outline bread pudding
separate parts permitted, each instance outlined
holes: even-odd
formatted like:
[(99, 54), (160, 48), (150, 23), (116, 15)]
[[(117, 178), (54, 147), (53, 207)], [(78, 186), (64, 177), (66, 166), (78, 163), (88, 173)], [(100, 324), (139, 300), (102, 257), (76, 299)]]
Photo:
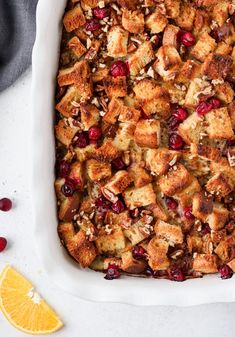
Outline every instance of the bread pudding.
[(125, 274), (182, 281), (213, 273), (220, 273), (221, 279), (230, 278), (235, 270), (235, 104), (234, 95), (235, 73), (235, 3), (229, 0), (103, 0), (69, 0), (64, 14), (59, 69), (57, 78), (55, 132), (56, 140), (56, 177), (55, 186), (58, 208), (58, 233), (62, 243), (72, 258), (82, 267), (105, 272), (105, 278), (111, 280)]

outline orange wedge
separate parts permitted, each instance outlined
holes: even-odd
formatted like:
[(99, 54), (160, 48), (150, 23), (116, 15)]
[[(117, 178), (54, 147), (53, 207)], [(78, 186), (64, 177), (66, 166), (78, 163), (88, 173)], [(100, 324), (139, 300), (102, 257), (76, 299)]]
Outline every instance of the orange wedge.
[(64, 325), (56, 314), (39, 295), (34, 289), (32, 284), (10, 266), (6, 266), (0, 277), (0, 307), (4, 315), (13, 326), (24, 332), (31, 334), (48, 334), (56, 331)]

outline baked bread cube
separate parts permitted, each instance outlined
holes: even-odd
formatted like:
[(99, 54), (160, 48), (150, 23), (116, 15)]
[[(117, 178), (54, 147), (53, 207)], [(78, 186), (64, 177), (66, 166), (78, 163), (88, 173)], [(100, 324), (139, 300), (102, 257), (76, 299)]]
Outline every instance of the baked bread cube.
[(180, 8), (180, 15), (178, 15), (175, 19), (176, 24), (181, 28), (185, 30), (190, 31), (193, 29), (194, 20), (196, 12), (196, 10), (193, 6), (193, 4), (187, 3), (185, 3), (181, 1)]
[(222, 41), (217, 44), (217, 48), (215, 49), (215, 53), (218, 54), (226, 56), (227, 55), (231, 54), (233, 48), (231, 48), (233, 47), (229, 45), (223, 41)]
[(126, 106), (123, 105), (123, 106), (120, 112), (118, 119), (119, 122), (129, 122), (135, 124), (137, 123), (140, 117), (141, 113), (140, 111), (132, 107)]
[(100, 147), (91, 153), (91, 157), (100, 161), (109, 162), (110, 162), (116, 158), (119, 157), (120, 153), (120, 151), (113, 145), (112, 141), (108, 139), (107, 141), (103, 143)]
[(108, 182), (103, 186), (102, 191), (107, 190), (115, 195), (122, 193), (131, 183), (133, 181), (130, 175), (127, 171), (123, 170), (119, 170), (121, 171), (116, 172)]
[(235, 252), (234, 248), (235, 244), (235, 239), (234, 234), (228, 236), (223, 240), (221, 240), (215, 249), (215, 252), (223, 263), (226, 263), (235, 258)]
[(73, 36), (68, 42), (68, 48), (71, 49), (78, 59), (83, 55), (85, 54), (87, 50), (86, 47), (85, 47), (77, 36)]
[(162, 43), (163, 45), (164, 46), (169, 45), (167, 46), (171, 46), (175, 48), (177, 47), (177, 35), (179, 31), (179, 28), (176, 26), (169, 24), (168, 24), (164, 30)]
[(165, 0), (164, 2), (166, 10), (166, 14), (168, 18), (174, 19), (178, 17), (180, 14), (180, 5), (181, 1), (179, 0)]
[(211, 193), (219, 196), (224, 197), (232, 192), (234, 188), (234, 184), (229, 177), (226, 176), (226, 174), (219, 172), (212, 176), (207, 182), (206, 187), (207, 191)]
[(146, 261), (142, 260), (138, 260), (134, 259), (131, 251), (127, 251), (127, 252), (122, 253), (121, 258), (122, 260), (121, 269), (128, 273), (137, 274), (141, 273), (145, 271), (147, 267), (147, 265)]
[(200, 64), (194, 60), (188, 60), (185, 62), (181, 63), (181, 67), (179, 72), (178, 73), (176, 78), (176, 82), (181, 83), (187, 85), (191, 82), (190, 81), (201, 76), (201, 64)]
[(205, 222), (206, 220), (207, 222), (208, 215), (212, 213), (213, 211), (213, 200), (211, 197), (207, 197), (204, 191), (203, 191), (194, 195), (192, 206), (192, 214), (197, 218)]
[(94, 153), (95, 149), (96, 148), (94, 144), (90, 144), (83, 148), (75, 147), (74, 150), (76, 157), (78, 161), (82, 162), (90, 158), (91, 158), (92, 154)]
[(131, 10), (135, 9), (138, 4), (138, 0), (117, 0), (117, 4), (122, 8), (133, 9)]
[(231, 121), (233, 128), (234, 130), (235, 126), (235, 100), (233, 100), (228, 106), (228, 111)]
[(127, 207), (131, 210), (132, 210), (138, 207), (143, 207), (149, 205), (153, 203), (156, 203), (156, 195), (153, 189), (153, 187), (151, 183), (141, 187), (137, 188), (135, 187), (131, 187), (125, 190), (123, 193), (124, 200)]
[(215, 147), (213, 147), (208, 145), (191, 143), (190, 150), (191, 153), (210, 160), (215, 161), (219, 161), (221, 158), (222, 154), (220, 150)]
[(151, 176), (144, 168), (137, 164), (133, 163), (128, 170), (129, 174), (133, 180), (134, 182), (135, 187), (142, 187), (152, 182), (152, 178)]
[(79, 128), (75, 126), (71, 127), (66, 123), (65, 119), (61, 119), (55, 127), (55, 131), (56, 137), (60, 142), (66, 146), (69, 146), (73, 139), (75, 135), (79, 130)]
[(106, 227), (100, 229), (98, 233), (98, 237), (96, 241), (95, 242), (96, 247), (99, 254), (112, 254), (116, 255), (119, 251), (123, 250), (126, 246), (126, 239), (120, 226), (113, 226), (109, 225), (110, 231), (109, 230), (105, 230)]
[(191, 207), (193, 200), (193, 198), (196, 193), (201, 191), (201, 187), (197, 179), (198, 178), (192, 177), (191, 183), (185, 188), (181, 191), (175, 194), (174, 198), (177, 200), (182, 208), (183, 209), (188, 208), (186, 207)]
[(205, 61), (203, 64), (202, 68), (203, 74), (212, 80), (215, 79), (225, 79), (229, 74), (232, 70), (232, 66), (233, 62), (232, 57), (228, 55), (226, 56), (214, 53), (212, 53), (208, 56), (207, 56)]
[(165, 240), (157, 238), (158, 237), (153, 237), (149, 242), (147, 248), (147, 252), (149, 257), (149, 261), (148, 262), (150, 266), (153, 270), (164, 270), (168, 268), (170, 264), (167, 255), (169, 245)]
[(90, 128), (91, 127), (99, 123), (100, 117), (99, 111), (97, 108), (94, 104), (83, 104), (83, 102), (80, 106), (81, 120), (81, 122), (85, 131), (89, 130)]
[(159, 148), (157, 149), (149, 149), (145, 152), (145, 156), (146, 166), (151, 172), (152, 173), (156, 175), (162, 175), (166, 173), (169, 169), (172, 166), (176, 163), (180, 156), (180, 153), (175, 152), (177, 151), (172, 151), (165, 148)]
[(195, 58), (201, 62), (204, 62), (207, 56), (212, 52), (213, 52), (217, 45), (215, 40), (206, 32), (205, 32), (203, 33), (202, 33), (190, 52), (190, 56)]
[(235, 169), (229, 165), (228, 161), (221, 160), (220, 162), (211, 162), (210, 168), (212, 173), (218, 173), (220, 172), (224, 174), (229, 178), (230, 178), (234, 185), (235, 183)]
[(136, 123), (136, 128), (134, 134), (134, 139), (138, 146), (143, 147), (153, 148), (157, 148), (159, 146), (161, 137), (160, 121), (159, 120), (151, 119), (141, 119)]
[(81, 7), (80, 4), (77, 4), (74, 8), (66, 12), (64, 16), (63, 23), (65, 28), (67, 32), (71, 32), (76, 29), (82, 26), (86, 23), (86, 20)]
[(161, 198), (157, 198), (156, 203), (151, 204), (146, 207), (147, 209), (151, 211), (154, 217), (164, 221), (167, 221), (169, 218), (169, 213), (165, 206), (161, 200), (158, 200)]
[(216, 109), (211, 110), (207, 115), (206, 113), (206, 119), (209, 125), (208, 126), (207, 131), (210, 139), (228, 139), (233, 137), (234, 136), (234, 132), (233, 132), (231, 120), (229, 116), (228, 111), (226, 107), (222, 108)]
[(189, 108), (195, 108), (198, 104), (203, 98), (207, 98), (213, 95), (214, 93), (213, 88), (210, 82), (200, 78), (194, 78), (190, 83), (186, 94), (185, 101), (185, 106)]
[(138, 11), (132, 11), (124, 8), (122, 15), (122, 25), (125, 29), (131, 33), (138, 34), (143, 33), (144, 29), (144, 14)]
[(128, 62), (129, 67), (131, 76), (137, 76), (141, 69), (142, 69), (155, 58), (154, 52), (153, 50), (152, 43), (149, 41), (144, 41), (133, 54), (129, 57)]
[(74, 113), (76, 113), (78, 109), (77, 110), (77, 106), (79, 106), (79, 102), (81, 97), (80, 92), (75, 86), (70, 86), (66, 93), (58, 103), (56, 106), (56, 110), (65, 117), (72, 117)]
[(213, 211), (212, 213), (208, 215), (207, 220), (206, 220), (209, 225), (211, 229), (217, 231), (223, 228), (228, 218), (229, 212), (227, 209), (220, 204), (218, 203), (214, 203), (213, 206)]
[(162, 239), (166, 240), (169, 245), (170, 246), (174, 246), (174, 245), (183, 243), (183, 235), (182, 230), (180, 226), (171, 224), (161, 220), (157, 220), (157, 221), (154, 227), (154, 230), (156, 234), (156, 237)]
[(80, 196), (78, 193), (74, 193), (71, 197), (66, 197), (61, 203), (59, 208), (59, 212), (58, 214), (59, 220), (67, 222), (72, 221), (79, 207), (80, 203)]
[(163, 31), (166, 26), (168, 22), (168, 21), (165, 15), (164, 16), (158, 8), (156, 8), (155, 12), (154, 12), (148, 16), (145, 22), (146, 27), (151, 30), (152, 35), (153, 34), (157, 34)]
[(148, 215), (144, 215), (144, 216), (134, 223), (128, 228), (124, 230), (124, 234), (127, 239), (131, 242), (132, 246), (134, 246), (138, 244), (149, 237), (152, 233), (153, 229), (151, 225), (150, 224), (152, 221), (153, 219), (154, 218)]
[(182, 164), (178, 163), (177, 163), (170, 169), (166, 175), (160, 176), (160, 177), (158, 181), (158, 185), (160, 189), (164, 194), (168, 196), (172, 196), (184, 189), (187, 185), (188, 186), (191, 181), (191, 177), (190, 174)]
[(194, 112), (185, 119), (183, 123), (180, 124), (178, 130), (178, 134), (182, 137), (185, 142), (186, 143), (190, 145), (192, 143), (198, 144), (200, 140), (201, 134), (203, 133), (204, 129), (202, 121), (198, 116), (196, 112)]
[(127, 106), (124, 101), (118, 98), (113, 97), (109, 103), (107, 112), (103, 118), (104, 121), (110, 124), (115, 124), (117, 121), (124, 122), (136, 123), (139, 119), (141, 112), (133, 107), (134, 106)]
[(218, 270), (217, 266), (217, 262), (216, 255), (212, 254), (203, 254), (195, 253), (193, 257), (193, 265), (192, 267), (194, 271), (200, 272), (205, 274), (216, 273)]
[(73, 226), (72, 222), (61, 222), (58, 224), (58, 228), (57, 228), (60, 239), (63, 245), (67, 245), (65, 244), (72, 239), (75, 234), (74, 226)]
[(126, 96), (127, 92), (127, 90), (126, 77), (124, 76), (116, 77), (108, 76), (103, 79), (103, 82), (106, 94), (111, 98), (114, 97), (122, 97)]
[(83, 188), (85, 184), (84, 169), (83, 163), (78, 161), (75, 161), (70, 167), (70, 171), (69, 176), (74, 182), (76, 188), (83, 189)]
[(223, 1), (219, 1), (219, 2), (213, 6), (212, 15), (213, 20), (220, 26), (221, 26), (225, 23), (228, 18), (229, 14), (229, 10), (230, 2), (226, 0), (225, 1), (221, 0)]
[(154, 70), (162, 77), (164, 81), (169, 81), (174, 79), (176, 75), (179, 70), (181, 63), (181, 58), (177, 50), (177, 49), (172, 46), (168, 45), (166, 45), (159, 48), (156, 54), (157, 59), (156, 60), (153, 66)]
[(91, 159), (86, 162), (86, 168), (87, 174), (90, 180), (93, 181), (98, 181), (107, 178), (111, 177), (112, 172), (111, 171), (111, 164), (98, 161), (94, 159)]
[(116, 135), (113, 141), (114, 146), (119, 150), (122, 151), (127, 151), (129, 147), (131, 142), (134, 138), (134, 135), (135, 125), (131, 123), (120, 123), (119, 125), (119, 129), (117, 130)]
[(235, 271), (235, 259), (232, 259), (231, 261), (226, 264), (231, 268), (234, 273)]
[(116, 25), (118, 26), (113, 26), (109, 31), (108, 35), (107, 36), (107, 44), (108, 56), (115, 58), (122, 57), (126, 56), (127, 54), (128, 34), (128, 32), (120, 26)]
[(234, 91), (231, 85), (227, 82), (222, 82), (224, 83), (217, 84), (214, 86), (216, 97), (220, 99), (223, 103), (228, 104), (232, 102), (234, 98)]
[(210, 17), (207, 11), (203, 9), (197, 9), (195, 16), (194, 22), (193, 33), (196, 36), (198, 36), (203, 33), (207, 33), (211, 31), (211, 26), (210, 28), (211, 22)]

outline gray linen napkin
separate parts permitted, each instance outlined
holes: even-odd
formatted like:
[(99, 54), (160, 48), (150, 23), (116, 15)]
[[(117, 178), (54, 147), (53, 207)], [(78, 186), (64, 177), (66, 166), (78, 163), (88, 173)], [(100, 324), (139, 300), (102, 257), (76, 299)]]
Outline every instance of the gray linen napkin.
[(31, 54), (35, 36), (35, 16), (37, 0), (0, 0), (0, 91), (2, 91), (13, 83), (27, 68), (31, 62)]

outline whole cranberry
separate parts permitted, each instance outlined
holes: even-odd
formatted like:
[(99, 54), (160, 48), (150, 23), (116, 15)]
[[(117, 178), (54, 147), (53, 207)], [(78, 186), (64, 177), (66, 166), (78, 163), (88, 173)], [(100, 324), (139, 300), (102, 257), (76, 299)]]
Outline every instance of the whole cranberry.
[(207, 234), (210, 234), (211, 233), (211, 229), (209, 225), (207, 224), (203, 224), (201, 229), (201, 233), (203, 236)]
[(196, 107), (196, 111), (198, 115), (199, 116), (201, 116), (199, 117), (203, 116), (213, 109), (213, 106), (211, 102), (202, 102)]
[(113, 203), (111, 207), (114, 212), (118, 214), (124, 211), (125, 209), (125, 207), (122, 201), (120, 200), (116, 201), (118, 202)]
[(85, 28), (88, 31), (94, 31), (98, 30), (101, 26), (101, 25), (98, 19), (94, 18), (92, 19), (90, 19), (86, 21)]
[(2, 237), (0, 237), (0, 252), (4, 251), (7, 245), (7, 241), (6, 238)]
[(145, 249), (141, 246), (136, 245), (138, 246), (133, 247), (132, 252), (132, 256), (133, 254), (134, 259), (138, 260), (145, 259), (147, 255), (147, 253)]
[(173, 117), (174, 115), (176, 119), (180, 122), (182, 122), (188, 117), (188, 113), (186, 109), (182, 108), (177, 108), (177, 109), (173, 111)]
[(88, 144), (87, 134), (84, 132), (80, 132), (82, 133), (77, 134), (76, 138), (77, 136), (77, 138), (75, 142), (75, 145), (80, 148), (85, 148)]
[(70, 171), (70, 163), (65, 160), (62, 160), (59, 164), (59, 176), (65, 178), (67, 177)]
[(141, 117), (139, 118), (144, 119), (146, 120), (151, 118), (151, 116), (148, 116), (142, 109), (141, 112)]
[(12, 201), (8, 198), (4, 198), (0, 199), (0, 210), (5, 212), (9, 211), (12, 207)]
[(212, 108), (215, 109), (220, 108), (221, 104), (220, 100), (216, 98), (213, 98), (209, 100), (209, 103), (212, 104)]
[(183, 148), (184, 146), (184, 142), (182, 138), (178, 134), (174, 133), (171, 136), (170, 134), (169, 141), (169, 147), (174, 150), (179, 150)]
[(98, 197), (95, 201), (95, 205), (97, 206), (99, 213), (102, 213), (100, 214), (104, 215), (108, 212), (107, 211), (111, 209), (111, 202), (108, 200), (103, 197), (105, 196), (102, 196)]
[(194, 219), (194, 215), (192, 213), (192, 207), (188, 207), (184, 209), (183, 212), (185, 218), (189, 220), (193, 220)]
[(233, 275), (233, 271), (229, 266), (225, 264), (226, 265), (222, 265), (219, 269), (219, 272), (221, 276), (221, 279), (228, 279), (232, 277)]
[(105, 7), (103, 8), (102, 8), (97, 7), (93, 9), (93, 14), (96, 18), (101, 19), (102, 19), (109, 16), (110, 14), (110, 9)]
[(88, 133), (89, 139), (93, 141), (95, 141), (99, 139), (100, 139), (100, 138), (102, 134), (101, 129), (97, 126), (93, 126), (89, 129)]
[(119, 278), (121, 274), (120, 273), (119, 267), (115, 264), (109, 264), (107, 270), (106, 269), (106, 274), (104, 278), (107, 280), (111, 280)]
[(175, 265), (171, 267), (169, 271), (169, 278), (172, 280), (180, 282), (185, 280), (185, 277), (183, 272), (179, 266)]
[(128, 76), (129, 72), (129, 70), (128, 66), (124, 61), (118, 60), (111, 65), (110, 72), (113, 77)]
[(61, 192), (67, 197), (69, 197), (73, 195), (75, 188), (75, 183), (72, 179), (68, 178), (66, 178), (66, 180), (64, 184), (63, 184), (61, 188)]
[(111, 163), (114, 169), (117, 170), (121, 170), (125, 168), (125, 166), (126, 166), (121, 157), (117, 157), (119, 158), (114, 159)]
[(175, 209), (179, 206), (178, 205), (177, 201), (170, 197), (167, 197), (166, 200), (166, 204), (169, 209)]
[(181, 39), (180, 39), (182, 44), (187, 47), (190, 47), (194, 45), (196, 41), (196, 39), (194, 35), (190, 32), (184, 32), (181, 37)]

